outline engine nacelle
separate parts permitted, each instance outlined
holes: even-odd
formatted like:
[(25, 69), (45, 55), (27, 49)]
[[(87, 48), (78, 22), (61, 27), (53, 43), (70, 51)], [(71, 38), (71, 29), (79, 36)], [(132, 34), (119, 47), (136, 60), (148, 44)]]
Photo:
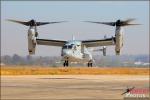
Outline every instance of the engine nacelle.
[(116, 43), (115, 49), (116, 55), (120, 55), (121, 48), (123, 47), (123, 30), (121, 26), (117, 26), (116, 28), (115, 41), (115, 45)]
[(29, 54), (35, 54), (36, 44), (37, 44), (36, 41), (36, 33), (34, 29), (30, 28), (28, 31), (28, 48)]

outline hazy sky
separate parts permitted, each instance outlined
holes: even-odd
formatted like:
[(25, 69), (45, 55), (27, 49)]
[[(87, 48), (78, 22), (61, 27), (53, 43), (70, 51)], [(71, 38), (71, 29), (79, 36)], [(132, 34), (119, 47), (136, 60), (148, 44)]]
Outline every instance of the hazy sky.
[[(102, 1), (56, 1), (16, 1), (2, 1), (1, 4), (1, 54), (4, 55), (9, 54), (7, 55), (12, 55), (16, 53), (23, 56), (28, 55), (27, 33), (28, 27), (18, 24), (6, 21), (5, 19), (14, 19), (18, 20), (27, 21), (34, 19), (37, 21), (70, 21), (66, 23), (64, 23), (47, 25), (39, 27), (38, 26), (39, 38), (53, 39), (70, 40), (74, 34), (77, 40), (96, 39), (102, 39), (105, 34), (109, 37), (113, 36), (115, 31), (114, 27), (97, 24), (87, 23), (81, 21), (115, 21), (118, 19), (136, 18), (135, 23), (139, 23), (144, 25), (137, 26), (133, 26), (125, 27), (124, 32), (125, 30), (124, 39), (124, 46), (122, 49), (122, 54), (129, 54), (133, 55), (140, 54), (149, 54), (149, 2), (147, 1), (106, 1), (108, 2)], [(40, 46), (38, 45), (36, 49), (36, 55), (41, 56), (59, 56), (62, 48), (47, 46)], [(108, 47), (107, 54), (110, 55), (115, 55), (114, 47)]]

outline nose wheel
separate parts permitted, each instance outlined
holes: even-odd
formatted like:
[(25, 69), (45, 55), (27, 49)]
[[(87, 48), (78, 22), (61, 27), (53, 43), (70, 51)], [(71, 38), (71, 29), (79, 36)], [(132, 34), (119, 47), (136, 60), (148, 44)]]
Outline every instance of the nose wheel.
[(92, 67), (93, 65), (92, 61), (90, 60), (87, 65), (88, 67)]
[(64, 65), (65, 68), (65, 66), (68, 67), (69, 65), (69, 64), (68, 60), (66, 60), (63, 65)]

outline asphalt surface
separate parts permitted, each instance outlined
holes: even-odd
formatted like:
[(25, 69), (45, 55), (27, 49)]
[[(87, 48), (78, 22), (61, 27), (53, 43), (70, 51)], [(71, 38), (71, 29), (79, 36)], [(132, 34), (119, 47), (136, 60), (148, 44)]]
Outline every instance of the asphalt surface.
[(43, 99), (52, 100), (96, 100), (107, 99), (105, 100), (112, 99), (123, 99), (125, 95), (121, 95), (125, 90), (127, 87), (131, 87), (133, 86), (136, 88), (148, 88), (149, 86), (149, 76), (147, 75), (27, 75), (21, 76), (1, 76), (1, 99), (17, 99), (21, 100), (22, 99), (26, 100), (30, 99), (34, 99), (45, 100)]

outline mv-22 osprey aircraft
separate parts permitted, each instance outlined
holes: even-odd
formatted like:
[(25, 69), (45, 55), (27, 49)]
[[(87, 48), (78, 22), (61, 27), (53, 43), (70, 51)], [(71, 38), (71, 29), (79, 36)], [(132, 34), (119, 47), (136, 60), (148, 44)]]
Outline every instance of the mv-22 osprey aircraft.
[(133, 25), (140, 25), (138, 24), (131, 24), (130, 22), (134, 20), (135, 19), (128, 19), (124, 21), (120, 20), (118, 20), (115, 22), (102, 22), (84, 21), (87, 22), (99, 24), (103, 24), (112, 26), (116, 27), (115, 34), (115, 36), (113, 36), (110, 38), (108, 38), (104, 37), (104, 39), (94, 40), (79, 40), (81, 41), (76, 40), (72, 39), (74, 40), (66, 41), (62, 40), (40, 39), (38, 37), (37, 26), (39, 26), (49, 24), (60, 23), (65, 21), (55, 22), (37, 22), (34, 20), (33, 19), (27, 22), (14, 20), (8, 19), (8, 21), (19, 23), (24, 25), (29, 26), (28, 33), (28, 48), (29, 54), (35, 54), (36, 45), (42, 45), (55, 46), (62, 47), (61, 54), (64, 67), (69, 65), (70, 62), (78, 62), (87, 63), (87, 66), (90, 67), (90, 66), (92, 67), (94, 61), (91, 54), (88, 50), (89, 47), (94, 47), (103, 46), (103, 48), (98, 50), (103, 51), (103, 55), (106, 56), (106, 46), (109, 46), (114, 45), (115, 47), (115, 49), (116, 55), (120, 55), (120, 51), (123, 46), (123, 28), (124, 26)]

